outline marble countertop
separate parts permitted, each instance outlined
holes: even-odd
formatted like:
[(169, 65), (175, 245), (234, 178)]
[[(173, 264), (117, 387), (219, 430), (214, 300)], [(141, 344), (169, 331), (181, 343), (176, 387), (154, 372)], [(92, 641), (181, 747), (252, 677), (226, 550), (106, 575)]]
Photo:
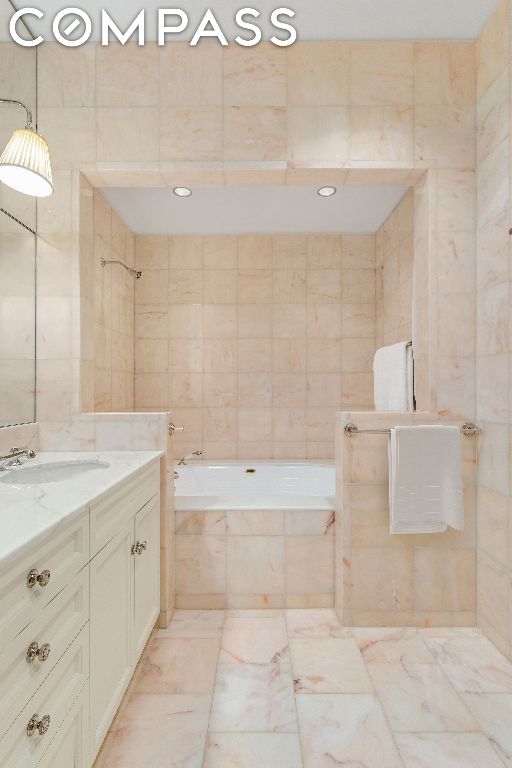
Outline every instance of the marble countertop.
[[(23, 467), (33, 467), (53, 462), (97, 460), (108, 464), (68, 480), (30, 485), (17, 485), (0, 482), (0, 512), (1, 520), (0, 553), (0, 571), (27, 548), (56, 530), (64, 522), (81, 513), (86, 506), (114, 488), (135, 472), (152, 462), (159, 461), (163, 454), (158, 451), (117, 451), (113, 452), (41, 452), (32, 460), (23, 458)], [(7, 477), (8, 471), (0, 473), (0, 481)], [(17, 470), (12, 469), (13, 480)]]

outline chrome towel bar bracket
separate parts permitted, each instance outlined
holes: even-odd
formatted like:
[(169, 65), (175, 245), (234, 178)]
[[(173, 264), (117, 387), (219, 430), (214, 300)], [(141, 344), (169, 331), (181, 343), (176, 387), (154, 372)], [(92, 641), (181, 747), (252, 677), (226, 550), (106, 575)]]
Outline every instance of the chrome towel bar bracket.
[[(344, 436), (351, 437), (356, 434), (389, 434), (392, 430), (389, 428), (375, 429), (359, 429), (357, 425), (353, 423), (347, 423), (344, 428)], [(481, 432), (481, 428), (471, 422), (465, 422), (461, 428), (461, 432), (464, 436), (469, 437), (477, 436)]]

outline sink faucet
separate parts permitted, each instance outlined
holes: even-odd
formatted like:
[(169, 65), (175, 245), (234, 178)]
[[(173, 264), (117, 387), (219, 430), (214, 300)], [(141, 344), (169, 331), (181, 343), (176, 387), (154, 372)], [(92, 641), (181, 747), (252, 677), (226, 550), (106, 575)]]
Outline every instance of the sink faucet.
[(181, 458), (178, 462), (178, 466), (186, 466), (188, 461), (192, 459), (193, 457), (197, 457), (202, 455), (202, 451), (196, 451), (186, 456)]
[(0, 461), (5, 462), (0, 465), (0, 472), (10, 468), (17, 467), (22, 465), (21, 457), (24, 456), (31, 459), (35, 458), (36, 454), (33, 450), (26, 448), (21, 449), (17, 448), (11, 448), (10, 453), (4, 456), (0, 456)]

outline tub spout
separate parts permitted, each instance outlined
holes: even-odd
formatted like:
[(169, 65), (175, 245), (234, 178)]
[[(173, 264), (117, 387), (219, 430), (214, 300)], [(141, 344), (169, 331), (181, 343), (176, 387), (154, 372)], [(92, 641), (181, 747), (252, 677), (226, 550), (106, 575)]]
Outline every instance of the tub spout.
[(202, 451), (196, 451), (186, 456), (181, 458), (178, 462), (178, 466), (186, 466), (188, 461), (195, 457), (203, 456), (202, 455)]

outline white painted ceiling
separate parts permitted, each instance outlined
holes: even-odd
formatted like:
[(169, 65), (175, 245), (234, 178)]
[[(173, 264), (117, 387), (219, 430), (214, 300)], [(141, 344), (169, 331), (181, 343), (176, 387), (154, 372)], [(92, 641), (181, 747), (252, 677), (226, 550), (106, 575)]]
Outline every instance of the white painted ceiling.
[[(272, 10), (283, 5), (296, 11), (295, 23), (301, 39), (318, 40), (391, 39), (475, 39), (498, 4), (498, 0), (318, 0), (289, 0), (285, 3), (277, 0), (255, 0), (251, 6), (262, 13), (261, 18), (268, 19)], [(16, 8), (34, 5), (45, 12), (45, 20), (33, 25), (38, 33), (49, 33), (53, 16), (64, 7), (78, 6), (90, 15), (96, 32), (101, 9), (105, 8), (120, 26), (122, 22), (125, 28), (142, 8), (146, 9), (148, 39), (155, 39), (156, 9), (168, 6), (160, 0), (151, 0), (144, 3), (139, 0), (83, 0), (66, 5), (62, 0), (46, 0), (25, 5), (19, 0), (15, 0)], [(235, 37), (234, 13), (246, 4), (238, 0), (218, 0), (210, 6), (228, 38)], [(193, 0), (182, 0), (174, 5), (188, 13), (191, 27), (181, 35), (181, 39), (190, 39), (209, 4)], [(0, 13), (0, 39), (8, 39), (7, 24)], [(268, 38), (269, 24), (264, 26)], [(2, 4), (7, 4), (9, 0), (0, 0)]]
[(314, 188), (292, 187), (227, 187), (194, 189), (191, 198), (178, 198), (169, 188), (108, 188), (101, 191), (134, 233), (160, 235), (221, 234), (326, 233), (375, 233), (407, 192), (405, 187), (378, 187), (342, 186), (331, 198), (320, 198)]

